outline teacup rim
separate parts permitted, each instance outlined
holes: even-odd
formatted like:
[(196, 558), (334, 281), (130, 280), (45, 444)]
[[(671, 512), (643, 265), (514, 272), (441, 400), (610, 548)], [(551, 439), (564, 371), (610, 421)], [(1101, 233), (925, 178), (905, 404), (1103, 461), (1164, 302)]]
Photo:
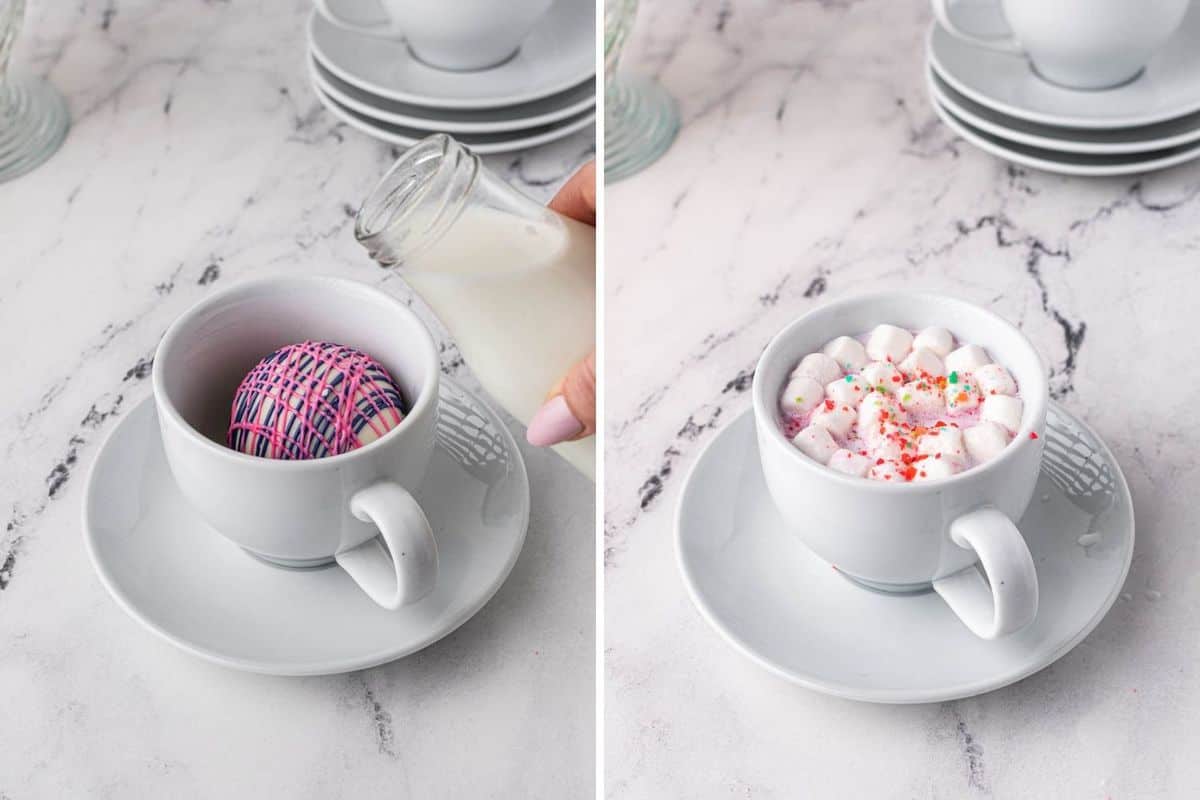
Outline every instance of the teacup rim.
[(762, 376), (764, 366), (781, 357), (780, 351), (788, 334), (818, 312), (825, 312), (838, 307), (856, 305), (867, 302), (904, 297), (922, 301), (950, 302), (968, 308), (973, 312), (990, 318), (1017, 335), (1044, 368), (1039, 372), (1040, 383), (1031, 397), (1022, 392), (1021, 398), (1027, 405), (1027, 419), (1044, 421), (1048, 399), (1048, 380), (1045, 373), (1045, 359), (1025, 334), (1005, 318), (979, 305), (952, 295), (932, 291), (910, 290), (882, 290), (856, 293), (818, 305), (788, 323), (771, 338), (756, 363), (752, 387), (752, 406), (757, 429), (766, 429), (768, 439), (775, 447), (782, 447), (791, 459), (816, 476), (867, 491), (890, 495), (920, 495), (939, 492), (951, 484), (980, 478), (1016, 457), (1019, 448), (1033, 442), (1029, 433), (1043, 434), (1023, 423), (1009, 444), (998, 456), (985, 463), (946, 477), (919, 482), (892, 483), (855, 477), (827, 467), (806, 456), (787, 440), (774, 418), (775, 398), (769, 396)]
[(155, 403), (163, 417), (192, 441), (219, 457), (266, 470), (293, 471), (310, 471), (339, 466), (364, 457), (406, 434), (412, 427), (402, 423), (370, 443), (342, 454), (312, 459), (273, 459), (245, 454), (216, 442), (198, 430), (186, 420), (169, 396), (164, 383), (161, 356), (179, 337), (185, 324), (198, 314), (228, 301), (230, 297), (266, 286), (326, 284), (384, 301), (415, 322), (422, 335), (418, 346), (422, 351), (432, 379), (425, 381), (404, 419), (421, 417), (436, 403), (440, 369), (436, 345), (428, 328), (410, 308), (394, 297), (378, 288), (357, 280), (331, 275), (287, 275), (255, 278), (241, 281), (195, 303), (177, 317), (162, 336), (155, 350), (152, 371), (152, 390)]

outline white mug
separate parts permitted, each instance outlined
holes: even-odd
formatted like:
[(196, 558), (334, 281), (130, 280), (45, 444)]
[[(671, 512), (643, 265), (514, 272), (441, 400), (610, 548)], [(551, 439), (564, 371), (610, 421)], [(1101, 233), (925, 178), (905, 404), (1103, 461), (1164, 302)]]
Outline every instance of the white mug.
[(433, 67), (456, 71), (480, 70), (498, 65), (513, 57), (534, 26), (556, 0), (378, 0), (385, 18), (372, 22), (349, 20), (337, 12), (328, 0), (315, 0), (317, 11), (334, 25), (368, 35), (385, 38), (404, 39), (416, 58)]
[(1181, 24), (1190, 0), (998, 0), (1012, 33), (1012, 37), (986, 38), (961, 28), (950, 17), (951, 0), (932, 0), (934, 13), (942, 27), (949, 33), (975, 45), (1027, 56), (1038, 74), (1046, 80), (1069, 88), (1093, 90), (1116, 87), (1137, 77), (1151, 57)]
[[(437, 577), (437, 547), (428, 519), (410, 493), (421, 483), (434, 447), (440, 370), (436, 347), (427, 329), (406, 305), (363, 283), (328, 277), (284, 277), (241, 283), (199, 302), (172, 324), (157, 347), (153, 369), (153, 389), (166, 460), (185, 499), (216, 531), (265, 561), (289, 567), (309, 567), (336, 561), (378, 605), (394, 610), (431, 592)], [(243, 377), (261, 359), (281, 347), (307, 340), (325, 340), (359, 349), (381, 362), (398, 384), (407, 407), (402, 422), (379, 439), (344, 454), (314, 460), (277, 460), (242, 454), (224, 444), (234, 394)]]
[[(820, 306), (783, 329), (768, 345), (757, 364), (752, 390), (757, 437), (765, 483), (785, 522), (812, 551), (851, 578), (881, 591), (907, 592), (931, 586), (973, 633), (987, 640), (1010, 634), (1028, 625), (1036, 615), (1038, 599), (1037, 576), (1029, 549), (1016, 525), (1032, 497), (1040, 470), (1048, 395), (1046, 372), (1040, 356), (1022, 333), (998, 316), (961, 300), (933, 294), (897, 291), (853, 297)], [(795, 363), (837, 336), (863, 334), (882, 322), (914, 329), (936, 326), (949, 329), (961, 342), (980, 345), (1015, 377), (1025, 406), (1021, 426), (1010, 445), (995, 459), (953, 476), (928, 482), (892, 484), (849, 476), (819, 464), (802, 454), (782, 433), (778, 397)]]

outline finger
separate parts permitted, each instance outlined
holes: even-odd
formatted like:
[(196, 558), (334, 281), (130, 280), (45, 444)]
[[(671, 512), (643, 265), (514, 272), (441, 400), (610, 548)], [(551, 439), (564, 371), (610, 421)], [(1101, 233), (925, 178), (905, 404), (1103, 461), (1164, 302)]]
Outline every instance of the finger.
[(579, 169), (561, 188), (548, 205), (552, 210), (594, 227), (596, 218), (596, 177), (595, 162), (591, 161)]
[(527, 439), (533, 446), (544, 447), (589, 436), (595, 432), (596, 400), (595, 354), (593, 353), (572, 368), (549, 399), (532, 419), (527, 430)]

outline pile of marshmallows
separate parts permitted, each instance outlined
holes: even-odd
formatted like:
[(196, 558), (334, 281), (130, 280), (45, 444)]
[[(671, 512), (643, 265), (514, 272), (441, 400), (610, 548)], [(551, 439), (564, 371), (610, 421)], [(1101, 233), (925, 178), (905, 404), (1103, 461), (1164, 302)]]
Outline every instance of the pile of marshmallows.
[(820, 353), (807, 354), (792, 372), (779, 400), (786, 432), (800, 451), (819, 463), (849, 475), (893, 482), (922, 481), (947, 477), (996, 457), (1020, 428), (1023, 406), (1013, 377), (978, 345), (955, 346), (954, 336), (944, 328), (928, 328), (916, 333), (885, 323), (871, 330), (865, 345), (857, 339), (843, 335), (829, 342)]

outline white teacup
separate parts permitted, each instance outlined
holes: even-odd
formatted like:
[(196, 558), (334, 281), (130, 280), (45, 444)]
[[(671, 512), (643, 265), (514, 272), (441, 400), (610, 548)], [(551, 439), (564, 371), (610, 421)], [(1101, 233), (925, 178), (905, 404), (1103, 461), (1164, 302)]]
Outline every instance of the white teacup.
[(372, 23), (351, 20), (338, 13), (328, 0), (314, 0), (320, 14), (335, 25), (367, 35), (405, 40), (413, 54), (421, 61), (438, 68), (457, 71), (481, 70), (498, 65), (513, 57), (534, 26), (556, 0), (378, 0), (385, 18)]
[(1026, 55), (1039, 75), (1051, 82), (1070, 88), (1094, 90), (1115, 87), (1136, 78), (1151, 57), (1169, 38), (1183, 20), (1190, 0), (998, 0), (1013, 34), (1007, 38), (987, 38), (963, 29), (951, 19), (952, 0), (932, 0), (935, 16), (946, 31), (975, 45)]
[[(998, 316), (961, 300), (929, 293), (888, 292), (848, 298), (819, 307), (784, 328), (769, 344), (757, 364), (752, 390), (758, 444), (766, 485), (784, 520), (812, 551), (845, 574), (878, 590), (904, 592), (932, 586), (974, 634), (990, 640), (1020, 630), (1035, 618), (1038, 600), (1037, 578), (1029, 549), (1013, 521), (1020, 518), (1033, 496), (1040, 469), (1049, 386), (1041, 357), (1022, 333)], [(993, 460), (948, 478), (928, 482), (893, 484), (853, 477), (828, 468), (806, 457), (782, 434), (778, 395), (797, 362), (835, 337), (866, 332), (882, 322), (917, 329), (933, 326), (948, 328), (962, 342), (980, 345), (1016, 378), (1024, 405), (1023, 422), (1012, 443)]]
[[(348, 280), (324, 277), (287, 277), (238, 284), (195, 305), (172, 324), (157, 347), (153, 369), (153, 389), (166, 458), (182, 494), (203, 519), (224, 536), (264, 560), (285, 566), (308, 567), (336, 561), (376, 603), (390, 610), (414, 602), (432, 590), (437, 576), (437, 548), (429, 522), (410, 492), (420, 484), (433, 452), (440, 372), (436, 347), (427, 329), (405, 305), (374, 288)], [(253, 457), (224, 445), (234, 393), (242, 378), (260, 359), (283, 346), (306, 340), (326, 340), (360, 349), (380, 361), (396, 381), (408, 406), (402, 423), (378, 439), (351, 452), (322, 459), (291, 461)]]

